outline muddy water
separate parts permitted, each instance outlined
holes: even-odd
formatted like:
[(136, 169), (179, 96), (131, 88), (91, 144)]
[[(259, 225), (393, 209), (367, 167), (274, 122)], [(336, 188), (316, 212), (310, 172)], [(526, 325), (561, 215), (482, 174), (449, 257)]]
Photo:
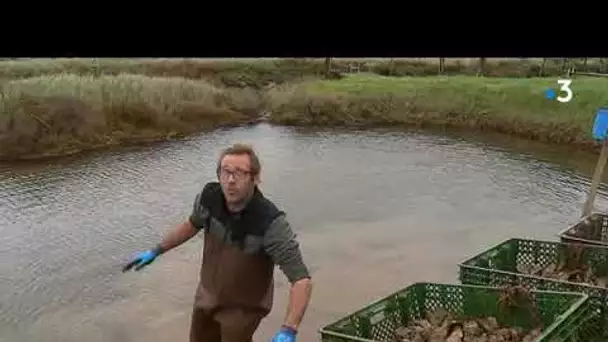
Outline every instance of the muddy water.
[[(254, 143), (263, 160), (263, 191), (285, 209), (297, 232), (315, 280), (314, 296), (302, 329), (300, 341), (317, 341), (317, 328), (374, 299), (394, 291), (413, 281), (456, 281), (456, 262), (512, 235), (552, 239), (557, 231), (577, 218), (595, 160), (590, 157), (487, 136), (473, 140), (462, 135), (377, 132), (297, 132), (291, 129), (261, 125), (252, 127), (220, 131), (184, 141), (98, 154), (45, 164), (4, 167), (0, 170), (0, 341), (38, 342), (115, 341), (169, 342), (186, 341), (192, 297), (196, 285), (202, 239), (196, 238), (169, 254), (141, 273), (121, 274), (120, 266), (133, 252), (154, 245), (167, 227), (187, 217), (194, 197), (205, 182), (213, 178), (215, 159), (220, 149), (238, 140)], [(274, 312), (263, 323), (256, 340), (267, 340), (279, 325), (285, 311), (287, 288), (284, 278), (279, 272)], [(598, 206), (606, 204), (603, 192)]]

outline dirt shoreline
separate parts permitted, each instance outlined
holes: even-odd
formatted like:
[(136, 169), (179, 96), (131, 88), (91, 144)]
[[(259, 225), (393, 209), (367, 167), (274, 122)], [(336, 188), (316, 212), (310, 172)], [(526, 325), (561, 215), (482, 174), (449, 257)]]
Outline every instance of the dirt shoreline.
[[(227, 124), (215, 127), (213, 130), (248, 126), (260, 123), (265, 123), (277, 126), (323, 130), (333, 128), (358, 130), (389, 129), (393, 132), (398, 131), (410, 132), (414, 129), (422, 131), (427, 131), (435, 133), (444, 131), (454, 133), (497, 133), (501, 135), (560, 146), (566, 149), (574, 148), (585, 153), (599, 153), (601, 146), (593, 141), (587, 141), (565, 142), (559, 139), (555, 139), (550, 135), (537, 136), (537, 132), (529, 131), (526, 135), (521, 132), (513, 133), (507, 133), (514, 130), (504, 126), (499, 129), (490, 129), (454, 123), (417, 122), (412, 124), (383, 124), (375, 123), (371, 124), (341, 125), (297, 124), (283, 124), (265, 120), (253, 120), (245, 123), (235, 124)], [(208, 130), (191, 133), (180, 133), (168, 138), (166, 134), (160, 133), (155, 136), (148, 136), (132, 137), (126, 140), (62, 150), (57, 150), (38, 153), (14, 155), (0, 155), (0, 163), (45, 161), (65, 157), (69, 157), (87, 153), (129, 147), (146, 146), (164, 142), (177, 141), (200, 134), (212, 131)]]
[(158, 143), (182, 140), (191, 136), (220, 129), (225, 129), (239, 127), (243, 127), (261, 122), (263, 120), (247, 120), (242, 122), (236, 123), (223, 124), (210, 129), (193, 132), (175, 132), (169, 135), (163, 132), (159, 132), (152, 134), (137, 136), (133, 136), (113, 141), (86, 146), (86, 145), (64, 149), (59, 148), (52, 150), (42, 152), (14, 155), (4, 155), (0, 154), (0, 163), (23, 162), (30, 162), (50, 160), (58, 158), (75, 156), (86, 153), (120, 148), (142, 146), (152, 145)]

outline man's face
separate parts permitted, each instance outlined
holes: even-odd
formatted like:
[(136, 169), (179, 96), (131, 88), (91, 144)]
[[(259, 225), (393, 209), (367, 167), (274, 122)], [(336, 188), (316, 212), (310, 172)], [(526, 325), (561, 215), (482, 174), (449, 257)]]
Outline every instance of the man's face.
[(252, 192), (254, 188), (258, 183), (258, 177), (252, 177), (251, 172), (251, 166), (250, 157), (246, 154), (235, 154), (233, 155), (227, 155), (221, 160), (219, 175), (219, 180), (225, 197), (228, 204), (241, 204), (246, 200), (248, 195)]

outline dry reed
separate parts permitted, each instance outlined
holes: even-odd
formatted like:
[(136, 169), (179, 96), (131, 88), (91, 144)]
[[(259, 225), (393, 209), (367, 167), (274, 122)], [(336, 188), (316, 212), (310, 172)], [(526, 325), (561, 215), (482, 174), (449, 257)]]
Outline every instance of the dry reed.
[(25, 155), (83, 149), (88, 146), (119, 143), (128, 140), (153, 139), (193, 132), (221, 125), (248, 121), (257, 113), (261, 104), (257, 91), (250, 89), (224, 89), (200, 80), (189, 80), (182, 78), (161, 78), (122, 74), (114, 76), (81, 76), (70, 74), (55, 74), (5, 82), (0, 88), (0, 154), (4, 156)]

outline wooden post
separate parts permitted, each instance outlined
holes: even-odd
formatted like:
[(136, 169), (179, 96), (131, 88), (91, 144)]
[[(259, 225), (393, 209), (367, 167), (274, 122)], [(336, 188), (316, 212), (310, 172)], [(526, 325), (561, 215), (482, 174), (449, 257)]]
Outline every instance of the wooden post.
[(540, 66), (539, 72), (539, 76), (543, 77), (542, 76), (544, 75), (544, 71), (547, 60), (547, 58), (543, 58)]
[(484, 76), (485, 74), (485, 66), (486, 58), (483, 58), (483, 57), (479, 59), (478, 73), (477, 76)]
[(445, 71), (445, 58), (439, 58), (439, 74), (442, 75)]
[(583, 207), (582, 216), (586, 216), (590, 215), (593, 210), (593, 206), (597, 192), (604, 170), (608, 157), (608, 140), (604, 140), (598, 161), (595, 170), (592, 180), (589, 193), (586, 201)]
[(585, 72), (589, 70), (587, 68), (588, 64), (588, 58), (583, 58), (583, 71)]
[(326, 57), (325, 60), (325, 78), (329, 79), (330, 78), (331, 68), (331, 57)]

